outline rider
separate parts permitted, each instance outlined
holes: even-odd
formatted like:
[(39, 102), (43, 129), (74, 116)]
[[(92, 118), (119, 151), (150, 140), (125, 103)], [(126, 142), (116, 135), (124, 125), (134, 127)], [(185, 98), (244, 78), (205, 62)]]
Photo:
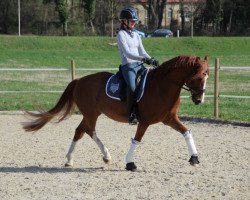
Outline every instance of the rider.
[(136, 105), (136, 101), (134, 93), (136, 88), (136, 84), (135, 81), (137, 73), (142, 67), (142, 62), (156, 66), (159, 66), (159, 62), (148, 55), (144, 48), (140, 37), (137, 32), (134, 32), (133, 30), (138, 19), (136, 10), (132, 7), (127, 7), (122, 10), (120, 14), (120, 18), (121, 26), (117, 35), (117, 39), (121, 60), (121, 68), (122, 74), (128, 86), (127, 91), (127, 98), (128, 114), (129, 114), (128, 118), (129, 124), (137, 124), (138, 120), (137, 119), (135, 107)]

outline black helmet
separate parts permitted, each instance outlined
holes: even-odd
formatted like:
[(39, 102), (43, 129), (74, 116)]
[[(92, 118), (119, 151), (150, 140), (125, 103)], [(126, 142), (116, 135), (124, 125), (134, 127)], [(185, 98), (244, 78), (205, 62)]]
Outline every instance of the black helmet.
[(120, 20), (125, 19), (131, 20), (138, 21), (138, 17), (136, 9), (135, 9), (132, 7), (129, 7), (125, 8), (121, 11), (120, 16), (119, 20), (120, 18)]

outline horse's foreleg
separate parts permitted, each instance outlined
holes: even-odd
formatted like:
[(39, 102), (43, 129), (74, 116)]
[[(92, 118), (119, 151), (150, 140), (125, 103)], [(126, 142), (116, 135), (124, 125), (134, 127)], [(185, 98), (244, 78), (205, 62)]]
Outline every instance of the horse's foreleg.
[(198, 156), (197, 150), (194, 142), (191, 130), (187, 130), (183, 135), (187, 144), (188, 148), (189, 154), (191, 157), (194, 156)]
[(131, 144), (128, 152), (126, 156), (126, 169), (132, 171), (136, 170), (137, 167), (136, 166), (134, 163), (134, 153), (138, 146), (140, 142), (135, 140), (136, 139), (132, 139), (131, 142)]
[(136, 150), (141, 141), (142, 138), (148, 126), (148, 125), (143, 124), (139, 123), (138, 125), (136, 134), (134, 139), (131, 140), (131, 144), (128, 152), (126, 156), (126, 169), (130, 171), (135, 171), (137, 168), (134, 162), (134, 153)]
[(93, 132), (92, 138), (96, 143), (100, 149), (103, 155), (103, 161), (108, 164), (112, 163), (111, 162), (111, 157), (109, 152), (105, 145), (103, 144), (101, 140), (97, 137), (96, 132)]
[(186, 143), (188, 147), (188, 150), (190, 157), (189, 161), (191, 165), (195, 165), (199, 164), (198, 155), (198, 154), (194, 141), (191, 130), (188, 130), (180, 121), (177, 116), (175, 116), (169, 120), (165, 120), (163, 123), (170, 126), (171, 127), (182, 134), (184, 136)]

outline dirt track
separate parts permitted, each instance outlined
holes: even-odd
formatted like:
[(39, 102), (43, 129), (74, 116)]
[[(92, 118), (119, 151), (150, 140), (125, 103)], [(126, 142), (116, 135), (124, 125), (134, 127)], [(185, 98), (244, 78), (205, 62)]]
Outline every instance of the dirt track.
[(188, 162), (188, 151), (184, 140), (180, 134), (161, 124), (152, 125), (147, 131), (136, 153), (135, 160), (140, 171), (132, 173), (125, 170), (125, 157), (130, 144), (130, 140), (134, 135), (136, 128), (112, 121), (101, 115), (97, 125), (97, 133), (100, 138), (109, 149), (113, 160), (113, 165), (104, 165), (98, 146), (86, 135), (79, 143), (76, 150), (74, 168), (64, 168), (65, 156), (74, 134), (74, 131), (81, 119), (81, 115), (74, 115), (59, 124), (49, 124), (35, 134), (27, 134), (22, 129), (20, 123), (26, 120), (22, 114), (1, 113), (0, 119), (0, 200), (6, 200), (21, 199), (26, 200), (43, 199), (56, 200), (61, 199), (115, 199), (119, 200), (130, 199), (209, 199), (242, 200), (250, 199), (250, 171), (249, 167), (250, 153), (250, 127), (227, 125), (184, 122), (187, 126), (193, 130), (194, 137), (200, 156), (200, 167), (191, 167)]

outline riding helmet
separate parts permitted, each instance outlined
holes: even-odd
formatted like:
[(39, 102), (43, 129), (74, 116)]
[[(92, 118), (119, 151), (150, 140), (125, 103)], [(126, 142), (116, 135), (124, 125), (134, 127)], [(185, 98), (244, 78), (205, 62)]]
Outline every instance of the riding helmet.
[(138, 17), (136, 9), (132, 7), (128, 7), (126, 8), (125, 8), (121, 11), (120, 16), (119, 20), (120, 18), (120, 20), (125, 19), (131, 20), (138, 21)]

